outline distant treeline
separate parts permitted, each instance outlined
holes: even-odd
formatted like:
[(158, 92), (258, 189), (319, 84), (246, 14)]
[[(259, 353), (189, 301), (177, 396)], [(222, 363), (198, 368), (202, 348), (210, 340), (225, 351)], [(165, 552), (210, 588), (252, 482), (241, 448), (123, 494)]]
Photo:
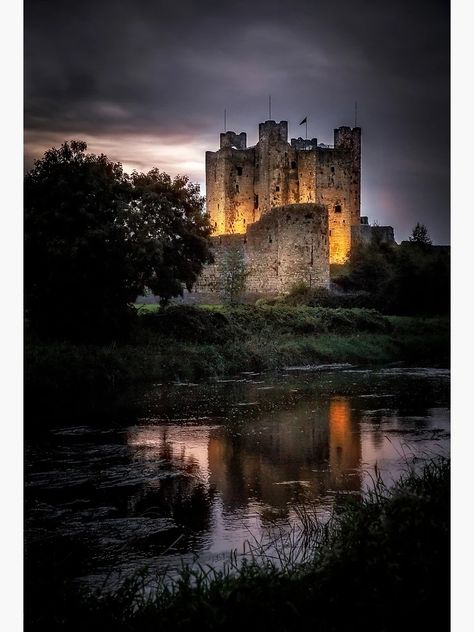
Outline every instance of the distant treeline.
[(270, 304), (307, 305), (314, 306), (375, 309), (385, 314), (415, 316), (449, 315), (450, 306), (450, 247), (443, 247), (415, 241), (406, 241), (398, 245), (380, 241), (375, 237), (371, 242), (354, 248), (347, 264), (333, 269), (331, 291), (313, 290), (302, 284), (297, 284), (287, 296), (265, 302)]

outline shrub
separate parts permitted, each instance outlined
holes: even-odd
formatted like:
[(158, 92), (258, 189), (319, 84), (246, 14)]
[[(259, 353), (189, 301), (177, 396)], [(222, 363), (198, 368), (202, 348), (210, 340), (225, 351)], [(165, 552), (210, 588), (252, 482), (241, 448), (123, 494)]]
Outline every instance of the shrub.
[(146, 328), (179, 341), (207, 344), (223, 344), (234, 337), (234, 332), (225, 313), (201, 309), (193, 306), (172, 306), (153, 312), (147, 312), (140, 316), (139, 324)]

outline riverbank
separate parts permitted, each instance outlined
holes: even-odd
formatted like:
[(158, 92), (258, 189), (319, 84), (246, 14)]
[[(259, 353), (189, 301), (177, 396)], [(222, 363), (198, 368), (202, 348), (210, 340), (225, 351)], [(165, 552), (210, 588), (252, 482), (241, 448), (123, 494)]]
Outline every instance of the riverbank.
[(421, 366), (449, 367), (449, 321), (445, 318), (425, 318), (386, 316), (369, 309), (336, 309), (308, 307), (239, 305), (203, 307), (173, 306), (165, 310), (141, 309), (127, 343), (100, 346), (76, 345), (66, 342), (28, 341), (25, 348), (25, 399), (40, 409), (45, 407), (57, 410), (61, 402), (93, 403), (122, 392), (128, 387), (147, 383), (202, 380), (249, 371), (278, 370), (288, 366), (335, 363), (348, 363), (360, 365), (378, 365), (397, 362)]
[[(185, 568), (173, 584), (163, 580), (150, 591), (150, 572), (146, 570), (125, 581), (121, 588), (112, 592), (101, 591), (93, 595), (78, 596), (77, 587), (68, 592), (60, 585), (60, 595), (54, 594), (53, 583), (46, 586), (46, 594), (37, 582), (27, 589), (28, 630), (70, 631), (101, 628), (105, 630), (146, 632), (160, 630), (270, 630), (279, 631), (311, 629), (340, 632), (350, 629), (378, 632), (394, 632), (424, 629), (445, 630), (449, 628), (449, 529), (450, 469), (448, 459), (428, 460), (417, 473), (410, 469), (392, 488), (386, 487), (374, 471), (374, 486), (369, 495), (339, 498), (330, 522), (323, 526), (308, 508), (300, 513), (300, 526), (285, 553), (277, 560), (268, 556), (249, 557), (244, 565), (232, 562), (222, 572), (207, 568), (191, 572)], [(301, 562), (302, 549), (305, 562)]]

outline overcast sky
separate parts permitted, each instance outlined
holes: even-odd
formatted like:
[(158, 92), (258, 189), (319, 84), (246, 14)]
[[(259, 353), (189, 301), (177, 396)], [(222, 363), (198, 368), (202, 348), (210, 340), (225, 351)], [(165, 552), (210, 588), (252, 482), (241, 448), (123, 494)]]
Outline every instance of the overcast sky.
[(305, 133), (298, 123), (307, 115), (309, 136), (331, 144), (334, 127), (354, 123), (354, 101), (358, 102), (358, 123), (362, 128), (362, 214), (381, 224), (394, 225), (397, 240), (406, 239), (417, 220), (426, 224), (435, 243), (449, 243), (449, 2), (445, 0), (358, 0), (271, 0), (176, 0), (172, 1), (152, 0), (25, 0), (25, 113), (26, 169), (50, 147), (72, 138), (87, 140), (89, 150), (122, 162), (126, 170), (147, 170), (155, 166), (172, 174), (184, 173), (204, 185), (204, 151), (217, 149), (226, 107), (228, 129), (247, 132), (249, 144), (257, 142), (258, 123), (268, 118), (268, 95), (272, 94), (272, 119), (289, 121), (290, 138)]

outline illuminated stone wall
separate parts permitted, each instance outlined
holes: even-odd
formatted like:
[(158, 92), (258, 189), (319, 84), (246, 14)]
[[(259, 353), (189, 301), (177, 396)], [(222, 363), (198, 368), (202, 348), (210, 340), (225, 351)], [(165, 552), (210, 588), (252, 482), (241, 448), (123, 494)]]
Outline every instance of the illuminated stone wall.
[(310, 287), (329, 288), (329, 235), (327, 210), (325, 206), (312, 203), (287, 205), (273, 208), (258, 221), (249, 226), (245, 234), (229, 234), (213, 237), (214, 264), (206, 266), (195, 288), (197, 292), (215, 292), (219, 290), (223, 256), (231, 248), (240, 250), (244, 259), (248, 273), (245, 290), (250, 293), (277, 294), (288, 292), (297, 282), (304, 282)]
[(220, 149), (215, 152), (206, 152), (206, 172), (207, 208), (214, 226), (216, 235), (229, 234), (244, 234), (250, 226), (278, 206), (301, 203), (320, 203), (327, 206), (329, 215), (329, 254), (331, 263), (342, 263), (347, 259), (351, 246), (351, 227), (360, 224), (360, 128), (341, 127), (334, 130), (334, 147), (318, 145), (317, 140), (292, 139), (288, 144), (288, 126), (286, 121), (267, 121), (259, 125), (259, 141), (254, 147), (246, 148), (246, 133), (227, 132), (221, 135)]

